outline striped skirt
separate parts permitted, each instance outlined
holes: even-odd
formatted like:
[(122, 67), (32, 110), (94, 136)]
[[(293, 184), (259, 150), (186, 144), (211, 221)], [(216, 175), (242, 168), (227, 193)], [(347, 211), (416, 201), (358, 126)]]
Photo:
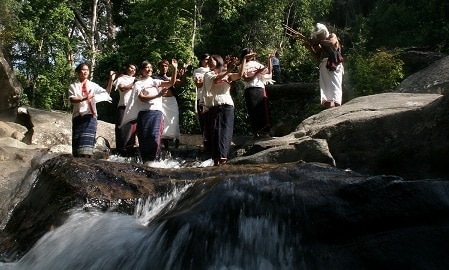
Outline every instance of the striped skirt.
[(210, 128), (213, 128), (212, 135), (212, 140), (211, 144), (212, 148), (212, 158), (215, 162), (215, 160), (223, 159), (227, 159), (230, 151), (231, 143), (233, 138), (234, 118), (234, 106), (230, 105), (221, 105), (217, 106), (213, 106), (210, 110), (210, 119), (211, 123)]
[(145, 111), (140, 111), (137, 118), (137, 135), (139, 143), (139, 148), (141, 156), (143, 162), (150, 161), (157, 161), (160, 157), (160, 147), (161, 137), (164, 125), (162, 112), (158, 110), (149, 110)]
[(121, 125), (125, 111), (126, 107), (124, 106), (119, 106), (117, 109), (117, 121), (115, 126), (116, 148), (116, 149), (121, 150), (125, 148), (133, 148), (136, 143), (136, 127), (135, 120), (125, 123)]
[(254, 134), (262, 132), (263, 133), (269, 133), (270, 129), (270, 115), (269, 108), (268, 99), (265, 88), (257, 87), (249, 87), (244, 90), (244, 94), (247, 110), (249, 117), (252, 132)]
[(92, 156), (95, 143), (96, 134), (97, 126), (97, 118), (91, 114), (87, 114), (82, 116), (77, 116), (72, 119), (72, 152), (73, 156), (78, 157), (83, 155), (87, 155)]

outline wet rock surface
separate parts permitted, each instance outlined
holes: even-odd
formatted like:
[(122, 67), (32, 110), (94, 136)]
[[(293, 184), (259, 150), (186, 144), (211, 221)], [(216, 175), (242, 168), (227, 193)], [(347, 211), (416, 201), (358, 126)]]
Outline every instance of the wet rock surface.
[[(45, 162), (38, 178), (26, 198), (15, 208), (3, 233), (1, 254), (3, 260), (20, 257), (46, 232), (61, 225), (67, 217), (68, 209), (81, 206), (87, 211), (112, 211), (132, 214), (137, 198), (161, 197), (175, 188), (190, 185), (186, 192), (174, 202), (165, 207), (147, 226), (164, 233), (155, 249), (148, 250), (149, 254), (140, 256), (137, 263), (131, 252), (129, 257), (110, 257), (105, 260), (106, 268), (124, 264), (124, 269), (163, 268), (168, 265), (176, 269), (184, 269), (190, 265), (203, 269), (213, 267), (218, 257), (222, 264), (240, 267), (257, 264), (257, 259), (263, 257), (266, 263), (276, 269), (371, 269), (381, 267), (429, 269), (443, 269), (449, 265), (446, 255), (449, 250), (449, 243), (445, 237), (449, 232), (449, 179), (407, 180), (397, 176), (366, 176), (350, 171), (341, 170), (327, 164), (311, 163), (292, 163), (264, 165), (224, 165), (219, 168), (147, 169), (138, 165), (106, 162), (62, 156)], [(220, 257), (225, 246), (235, 251), (234, 255)], [(27, 260), (32, 266), (33, 249), (20, 265), (27, 266)], [(177, 261), (170, 261), (164, 252), (176, 253)], [(81, 261), (71, 262), (69, 257), (68, 262), (76, 266), (92, 263)], [(183, 236), (187, 228), (189, 237)]]

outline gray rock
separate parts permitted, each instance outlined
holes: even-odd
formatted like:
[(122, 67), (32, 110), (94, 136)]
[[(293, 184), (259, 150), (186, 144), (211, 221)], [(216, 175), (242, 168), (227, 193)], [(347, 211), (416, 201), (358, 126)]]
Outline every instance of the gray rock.
[(449, 88), (449, 57), (445, 57), (427, 67), (421, 70), (416, 72), (404, 79), (402, 83), (397, 87), (396, 86), (395, 92), (406, 93), (429, 93), (444, 94), (448, 92)]
[[(354, 99), (340, 107), (325, 110), (304, 120), (292, 133), (286, 136), (264, 141), (256, 141), (242, 146), (236, 154), (238, 163), (271, 163), (300, 160), (307, 162), (323, 162), (329, 164), (334, 164), (341, 169), (350, 169), (369, 174), (393, 174), (412, 178), (446, 176), (446, 163), (449, 150), (449, 134), (448, 97), (436, 94), (385, 93), (376, 95), (362, 97)], [(307, 146), (299, 147), (307, 142)], [(291, 147), (294, 143), (298, 147)]]
[(4, 57), (4, 56), (2, 51), (0, 47), (0, 111), (1, 111), (17, 107), (19, 102), (19, 98), (22, 92), (22, 88), (15, 75), (13, 70), (8, 62)]

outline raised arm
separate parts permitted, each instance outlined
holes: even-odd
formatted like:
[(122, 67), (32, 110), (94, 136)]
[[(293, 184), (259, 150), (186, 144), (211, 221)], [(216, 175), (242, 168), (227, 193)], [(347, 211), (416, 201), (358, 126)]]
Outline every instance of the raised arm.
[[(255, 53), (254, 52), (250, 52), (252, 53), (249, 53), (243, 57), (242, 62), (239, 69), (238, 73), (232, 73), (229, 77), (231, 81), (234, 81), (240, 79), (243, 75), (245, 69), (246, 63), (247, 61), (253, 57), (254, 57)], [(236, 65), (238, 63), (236, 62), (232, 62), (232, 65)]]
[(272, 58), (276, 56), (275, 55), (276, 51), (274, 50), (269, 54), (268, 59), (268, 74), (271, 74), (272, 72)]
[(312, 56), (313, 57), (317, 59), (319, 59), (321, 55), (321, 45), (319, 43), (313, 44), (307, 43), (302, 44), (308, 49)]
[(114, 79), (115, 81), (116, 76), (116, 72), (114, 71), (110, 71), (109, 74), (109, 78), (108, 83), (106, 89), (106, 91), (110, 94), (112, 89), (113, 83)]
[(170, 81), (166, 81), (162, 82), (160, 86), (164, 88), (169, 88), (173, 86), (176, 83), (178, 70), (177, 71), (178, 64), (176, 59), (172, 59), (171, 62), (173, 69), (173, 75), (171, 77)]
[(234, 62), (238, 62), (238, 59), (235, 57), (227, 55), (224, 61), (226, 65), (226, 70), (222, 71), (218, 74), (216, 76), (214, 80), (214, 83), (217, 83), (223, 80), (227, 75), (231, 73), (231, 72), (235, 67), (237, 65), (233, 65)]
[(183, 67), (178, 70), (178, 78), (175, 83), (175, 86), (182, 86), (186, 84), (187, 80), (187, 70), (189, 66), (189, 64), (188, 63), (184, 63)]

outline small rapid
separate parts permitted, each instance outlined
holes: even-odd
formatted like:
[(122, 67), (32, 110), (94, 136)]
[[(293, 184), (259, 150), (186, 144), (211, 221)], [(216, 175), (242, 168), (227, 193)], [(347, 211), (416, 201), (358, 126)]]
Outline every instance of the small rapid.
[[(169, 168), (173, 169), (182, 168), (200, 168), (213, 166), (215, 164), (211, 158), (205, 158), (201, 159), (196, 157), (197, 158), (190, 158), (175, 156), (169, 151), (163, 151), (161, 160), (157, 161), (150, 161), (143, 164), (144, 165), (151, 168)], [(106, 159), (107, 161), (116, 162), (142, 164), (138, 158), (134, 157), (125, 157), (118, 155), (111, 155)]]
[(138, 262), (140, 256), (147, 252), (149, 247), (157, 248), (157, 241), (153, 240), (158, 234), (158, 230), (153, 232), (147, 227), (148, 223), (164, 209), (170, 208), (191, 185), (188, 184), (181, 188), (174, 188), (171, 192), (157, 198), (138, 199), (134, 216), (118, 213), (95, 211), (85, 211), (85, 207), (71, 209), (69, 217), (63, 225), (50, 231), (44, 235), (24, 257), (16, 263), (0, 263), (0, 269), (133, 269), (146, 269)]
[[(296, 269), (301, 258), (294, 255), (301, 249), (301, 237), (296, 233), (292, 234), (290, 218), (283, 220), (278, 215), (286, 210), (276, 211), (261, 201), (259, 187), (268, 186), (275, 184), (270, 178), (265, 175), (245, 177), (235, 182), (226, 180), (213, 183), (187, 183), (183, 186), (175, 186), (163, 196), (136, 200), (134, 215), (114, 212), (94, 210), (86, 211), (86, 207), (71, 209), (68, 217), (62, 225), (49, 231), (17, 262), (0, 264), (1, 270), (44, 269), (48, 270), (59, 269), (218, 269)], [(291, 190), (287, 182), (282, 189)]]

